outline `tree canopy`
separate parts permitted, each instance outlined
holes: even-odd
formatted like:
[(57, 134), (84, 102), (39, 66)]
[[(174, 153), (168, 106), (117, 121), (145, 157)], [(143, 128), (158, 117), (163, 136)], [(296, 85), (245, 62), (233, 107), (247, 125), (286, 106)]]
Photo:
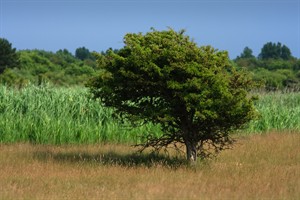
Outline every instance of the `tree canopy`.
[(59, 86), (84, 85), (91, 75), (92, 76), (96, 71), (95, 66), (97, 62), (90, 60), (86, 60), (82, 61), (76, 58), (68, 50), (64, 49), (58, 51), (54, 53), (50, 51), (40, 50), (21, 50), (17, 52), (19, 62), (18, 63), (18, 67), (7, 69), (0, 75), (0, 83), (8, 85), (13, 85), (18, 87), (22, 87), (30, 83), (34, 84), (49, 83)]
[(242, 59), (255, 58), (255, 56), (253, 54), (252, 48), (251, 50), (249, 47), (245, 47), (243, 51), (240, 56), (237, 57), (237, 59)]
[(252, 57), (252, 50), (246, 46), (242, 53), (234, 61), (237, 66), (246, 70), (252, 73), (254, 81), (262, 85), (266, 91), (270, 91), (286, 89), (293, 91), (300, 91), (300, 78), (299, 74), (300, 64), (300, 60), (292, 56), (291, 52), (287, 46), (281, 44), (280, 42), (276, 43), (269, 42), (264, 44), (258, 57)]
[[(35, 49), (31, 50), (17, 50), (5, 39), (1, 39), (1, 54), (2, 56), (0, 60), (0, 83), (8, 85), (14, 85), (20, 87), (27, 85), (29, 83), (39, 84), (42, 82), (48, 82), (55, 85), (62, 85), (66, 86), (77, 85), (84, 85), (88, 79), (101, 69), (97, 67), (96, 60), (94, 52), (90, 52), (86, 47), (80, 47), (76, 49), (89, 52), (89, 53), (79, 59), (68, 50), (66, 49), (61, 49), (55, 52)], [(281, 46), (280, 52), (281, 57), (276, 56), (274, 57), (262, 58), (261, 54), (257, 57), (253, 56), (252, 51), (253, 50), (246, 46), (238, 57), (230, 62), (238, 68), (243, 69), (251, 73), (254, 81), (262, 85), (267, 91), (272, 90), (279, 90), (286, 89), (296, 91), (300, 91), (300, 59), (288, 55), (291, 55), (288, 47), (278, 42), (277, 44), (269, 42), (269, 43), (277, 48), (277, 46)], [(110, 49), (100, 52), (104, 57), (111, 51), (118, 55), (119, 50), (110, 48)], [(12, 49), (11, 54), (7, 53), (4, 49)], [(263, 47), (268, 46), (266, 42)], [(8, 58), (7, 55), (13, 55)]]
[(218, 51), (210, 46), (199, 47), (182, 31), (177, 32), (171, 29), (164, 31), (153, 30), (144, 35), (132, 33), (126, 34), (124, 38), (125, 46), (115, 53), (111, 51), (105, 56), (99, 54), (97, 62), (102, 71), (99, 76), (93, 79), (89, 85), (92, 92), (105, 106), (112, 107), (122, 116), (133, 121), (137, 119), (161, 125), (164, 135), (158, 138), (151, 133), (147, 135), (147, 141), (143, 144), (143, 148), (152, 147), (159, 149), (178, 142), (186, 144), (187, 160), (196, 161), (197, 156), (205, 157), (212, 153), (210, 147), (217, 153), (232, 143), (229, 133), (239, 128), (254, 117), (253, 98), (249, 98), (247, 91), (251, 88), (252, 82), (246, 75), (235, 70), (231, 65), (226, 51)]
[(87, 48), (83, 47), (80, 47), (76, 49), (75, 52), (75, 57), (81, 60), (92, 59), (93, 59), (93, 57), (91, 53)]
[(12, 48), (12, 44), (6, 39), (2, 38), (0, 38), (0, 74), (3, 73), (6, 68), (10, 68), (18, 66), (19, 62), (19, 57), (17, 53), (15, 48)]
[(292, 58), (291, 52), (289, 48), (285, 45), (282, 45), (279, 41), (276, 45), (276, 43), (269, 42), (265, 44), (261, 50), (261, 53), (259, 54), (259, 58), (264, 59), (278, 59), (280, 58), (284, 60), (288, 60), (288, 59)]

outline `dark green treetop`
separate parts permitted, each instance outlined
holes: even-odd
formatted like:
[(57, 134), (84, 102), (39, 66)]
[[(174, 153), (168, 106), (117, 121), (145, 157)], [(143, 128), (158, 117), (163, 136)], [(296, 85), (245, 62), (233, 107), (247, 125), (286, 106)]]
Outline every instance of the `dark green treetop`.
[(237, 57), (237, 59), (244, 59), (255, 58), (255, 56), (253, 54), (252, 48), (251, 50), (249, 47), (245, 47), (243, 51), (240, 56)]
[(0, 74), (4, 72), (3, 71), (7, 68), (10, 68), (17, 67), (19, 63), (19, 57), (17, 53), (16, 52), (16, 48), (12, 48), (12, 44), (6, 39), (2, 38), (0, 38)]
[(290, 49), (285, 45), (282, 45), (279, 41), (276, 45), (276, 43), (269, 42), (265, 44), (261, 50), (261, 54), (260, 52), (259, 57), (261, 59), (279, 59), (288, 60), (292, 57)]
[(164, 133), (161, 137), (156, 137), (151, 134), (147, 136), (147, 141), (143, 144), (143, 148), (152, 147), (159, 149), (174, 143), (184, 143), (186, 146), (187, 160), (196, 161), (197, 156), (206, 157), (213, 151), (218, 152), (232, 143), (232, 139), (229, 135), (232, 131), (240, 128), (255, 116), (253, 100), (247, 92), (252, 88), (252, 81), (244, 73), (236, 71), (231, 65), (226, 51), (218, 51), (210, 46), (199, 47), (182, 31), (177, 32), (171, 29), (164, 31), (153, 30), (145, 34), (140, 33), (136, 34), (132, 33), (125, 35), (124, 40), (125, 46), (115, 53), (111, 51), (104, 56), (99, 53), (97, 62), (102, 71), (100, 75), (93, 79), (89, 85), (91, 91), (105, 106), (112, 107), (124, 117), (133, 120), (138, 119), (154, 123), (160, 124)]
[(90, 50), (84, 47), (79, 47), (81, 48), (77, 48), (75, 51), (75, 57), (81, 60), (92, 59), (93, 57), (90, 51), (88, 51)]

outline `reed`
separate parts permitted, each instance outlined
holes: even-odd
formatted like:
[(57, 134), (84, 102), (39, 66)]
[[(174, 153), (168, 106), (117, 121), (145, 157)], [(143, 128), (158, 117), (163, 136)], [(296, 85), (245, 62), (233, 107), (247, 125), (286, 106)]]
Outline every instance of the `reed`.
[(251, 121), (244, 133), (263, 133), (273, 131), (275, 130), (278, 131), (286, 130), (291, 131), (296, 131), (300, 130), (300, 93), (292, 92), (280, 92), (263, 93), (259, 93), (259, 99), (256, 103), (256, 108), (259, 114), (258, 119)]
[[(92, 99), (87, 89), (82, 87), (62, 88), (56, 88), (49, 85), (38, 86), (30, 85), (21, 89), (13, 89), (2, 85), (0, 88), (0, 143), (4, 143), (27, 142), (43, 144), (91, 144), (107, 142), (114, 143), (139, 143), (143, 141), (142, 137), (149, 133), (153, 133), (158, 135), (162, 134), (158, 125), (146, 124), (142, 126), (132, 127), (130, 123), (122, 123), (111, 116), (114, 112), (113, 109), (103, 107), (99, 102)], [(259, 93), (259, 99), (255, 105), (260, 115), (258, 119), (252, 121), (240, 134), (245, 134), (262, 133), (275, 130), (279, 131), (284, 130), (300, 130), (300, 93), (284, 93), (277, 92), (273, 93)]]
[(5, 86), (0, 86), (0, 142), (10, 143), (17, 142), (27, 142), (45, 144), (65, 144), (88, 143), (90, 144), (102, 142), (129, 143), (141, 142), (141, 136), (149, 132), (159, 132), (159, 128), (151, 124), (147, 124), (139, 127), (131, 127), (129, 123), (122, 124), (117, 120), (112, 118), (113, 110), (104, 107), (98, 102), (89, 97), (88, 91), (83, 88), (56, 88), (46, 85), (40, 87), (32, 85), (19, 90), (10, 89)]

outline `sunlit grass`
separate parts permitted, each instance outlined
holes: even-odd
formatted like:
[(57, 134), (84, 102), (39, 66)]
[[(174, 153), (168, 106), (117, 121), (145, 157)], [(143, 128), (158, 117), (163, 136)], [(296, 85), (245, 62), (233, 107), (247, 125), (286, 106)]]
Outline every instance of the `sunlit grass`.
[[(28, 142), (39, 144), (88, 144), (103, 143), (107, 142), (112, 143), (128, 143), (132, 144), (139, 143), (143, 141), (142, 137), (150, 133), (161, 135), (159, 127), (152, 124), (144, 124), (143, 126), (133, 127), (128, 123), (122, 124), (117, 120), (112, 118), (113, 110), (108, 108), (104, 108), (98, 101), (91, 99), (87, 89), (82, 87), (64, 88), (55, 88), (48, 85), (40, 86), (29, 85), (21, 90), (0, 86), (0, 143)], [(243, 130), (238, 133), (243, 134), (263, 133), (276, 130), (300, 130), (300, 93), (259, 93), (259, 99), (255, 105), (260, 117), (253, 121)]]
[(259, 114), (258, 119), (252, 121), (249, 125), (245, 132), (251, 133), (256, 132), (261, 132), (289, 130), (300, 130), (300, 92), (272, 92), (270, 93), (259, 93), (258, 95), (259, 99), (256, 103), (256, 108)]
[(129, 123), (123, 124), (112, 118), (113, 110), (102, 107), (99, 102), (91, 99), (87, 90), (83, 88), (55, 88), (48, 86), (37, 87), (32, 85), (19, 90), (8, 88), (4, 86), (0, 86), (0, 142), (12, 143), (13, 142), (27, 142), (43, 144), (66, 144), (110, 142), (119, 143), (136, 143), (141, 141), (141, 136), (150, 132), (159, 132), (159, 128), (150, 124), (132, 128)]
[(170, 157), (150, 155), (146, 153), (138, 156), (134, 150), (126, 145), (66, 145), (60, 146), (20, 144), (0, 145), (0, 199), (300, 199), (300, 137), (300, 133), (270, 133), (263, 135), (251, 135), (238, 138), (238, 142), (233, 149), (222, 152), (217, 159), (198, 164), (198, 166), (190, 168), (181, 160), (179, 155), (170, 152)]

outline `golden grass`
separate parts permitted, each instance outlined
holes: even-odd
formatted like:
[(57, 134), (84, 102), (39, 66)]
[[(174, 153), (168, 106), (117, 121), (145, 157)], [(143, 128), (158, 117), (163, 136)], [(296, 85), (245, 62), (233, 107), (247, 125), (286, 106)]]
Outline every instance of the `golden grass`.
[(217, 159), (205, 163), (193, 168), (186, 167), (180, 159), (174, 159), (144, 155), (140, 156), (133, 154), (134, 150), (129, 147), (120, 145), (66, 146), (53, 146), (21, 144), (5, 145), (0, 145), (0, 199), (300, 199), (300, 133), (270, 133), (265, 135), (257, 135), (244, 137), (239, 139), (233, 150), (227, 150), (220, 154)]

